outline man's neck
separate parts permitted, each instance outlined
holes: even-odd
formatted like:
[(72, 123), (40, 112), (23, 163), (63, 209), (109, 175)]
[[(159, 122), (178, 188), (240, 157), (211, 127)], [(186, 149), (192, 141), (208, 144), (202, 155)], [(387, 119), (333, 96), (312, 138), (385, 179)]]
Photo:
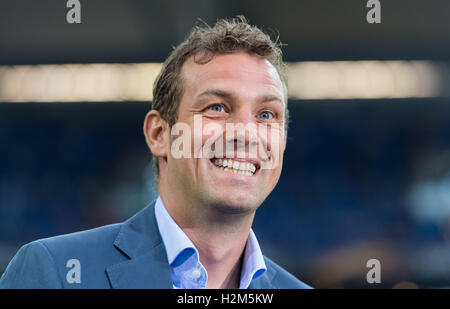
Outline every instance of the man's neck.
[(208, 274), (207, 288), (238, 288), (240, 283), (240, 277), (244, 253), (252, 222), (254, 217), (254, 213), (244, 214), (233, 214), (215, 213), (213, 209), (207, 205), (193, 205), (195, 202), (184, 199), (183, 201), (177, 201), (174, 195), (168, 195), (160, 192), (161, 197), (167, 210), (174, 220), (193, 243), (199, 252), (200, 261), (205, 268)]
[(184, 231), (189, 238), (193, 242), (199, 253), (200, 261), (206, 269), (208, 273), (208, 277), (207, 288), (237, 288), (239, 287), (243, 256), (248, 236), (248, 233), (232, 234), (223, 233), (221, 234), (216, 231), (210, 232), (194, 228), (185, 228)]

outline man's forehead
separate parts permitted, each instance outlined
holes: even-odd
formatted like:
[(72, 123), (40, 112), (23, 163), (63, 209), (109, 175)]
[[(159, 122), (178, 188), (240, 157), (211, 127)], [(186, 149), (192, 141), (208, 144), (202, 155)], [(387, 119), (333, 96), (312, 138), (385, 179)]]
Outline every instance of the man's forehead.
[(198, 60), (198, 55), (190, 57), (183, 65), (181, 73), (186, 86), (194, 86), (196, 89), (200, 83), (234, 79), (245, 82), (260, 84), (277, 88), (282, 91), (283, 87), (280, 77), (275, 67), (267, 60), (260, 57), (244, 53), (234, 53), (232, 54), (223, 54), (214, 56), (209, 62), (203, 64), (197, 63), (193, 60)]

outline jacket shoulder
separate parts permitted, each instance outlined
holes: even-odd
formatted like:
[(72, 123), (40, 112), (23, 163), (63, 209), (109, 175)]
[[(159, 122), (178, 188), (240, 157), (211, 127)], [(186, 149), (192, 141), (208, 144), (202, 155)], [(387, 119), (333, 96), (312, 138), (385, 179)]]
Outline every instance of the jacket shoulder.
[(81, 270), (85, 281), (93, 282), (95, 286), (103, 287), (107, 287), (107, 282), (97, 278), (104, 278), (105, 276), (101, 274), (109, 263), (119, 262), (126, 258), (112, 245), (121, 227), (121, 223), (118, 223), (84, 231), (41, 239), (26, 244), (20, 248), (7, 267), (0, 280), (0, 288), (60, 288), (69, 287), (65, 276), (70, 269), (72, 261), (77, 260), (81, 266)]
[(117, 223), (115, 224), (107, 225), (87, 230), (45, 238), (34, 241), (41, 243), (47, 247), (52, 251), (63, 252), (73, 252), (75, 251), (82, 252), (95, 250), (96, 251), (100, 249), (106, 245), (110, 246), (114, 241), (121, 227), (122, 223)]
[(47, 248), (42, 243), (35, 241), (22, 246), (10, 262), (8, 266), (0, 279), (0, 289), (11, 288), (15, 289), (40, 288), (62, 288), (62, 283), (61, 278), (57, 272), (54, 262)]
[(271, 282), (272, 288), (277, 289), (310, 289), (313, 288), (298, 279), (293, 275), (279, 265), (274, 262), (268, 258), (264, 257), (267, 269), (268, 274), (273, 276)]

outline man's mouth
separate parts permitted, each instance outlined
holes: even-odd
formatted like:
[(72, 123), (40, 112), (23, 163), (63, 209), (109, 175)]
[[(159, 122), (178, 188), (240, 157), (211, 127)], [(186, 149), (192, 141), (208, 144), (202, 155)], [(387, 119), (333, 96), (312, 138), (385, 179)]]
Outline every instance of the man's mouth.
[(231, 159), (220, 159), (215, 158), (211, 159), (211, 161), (216, 167), (220, 168), (225, 171), (243, 175), (252, 176), (256, 173), (259, 168), (259, 166), (257, 163), (245, 162), (235, 160)]

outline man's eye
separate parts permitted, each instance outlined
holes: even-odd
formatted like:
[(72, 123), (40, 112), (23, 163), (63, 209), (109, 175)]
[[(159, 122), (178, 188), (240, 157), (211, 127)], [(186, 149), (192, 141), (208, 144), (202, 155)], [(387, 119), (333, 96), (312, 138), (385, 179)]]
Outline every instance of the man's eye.
[(224, 112), (225, 110), (223, 106), (219, 104), (216, 104), (209, 106), (209, 109), (215, 112)]
[(268, 111), (265, 111), (261, 113), (257, 116), (260, 118), (267, 120), (272, 119), (274, 117), (273, 113)]

